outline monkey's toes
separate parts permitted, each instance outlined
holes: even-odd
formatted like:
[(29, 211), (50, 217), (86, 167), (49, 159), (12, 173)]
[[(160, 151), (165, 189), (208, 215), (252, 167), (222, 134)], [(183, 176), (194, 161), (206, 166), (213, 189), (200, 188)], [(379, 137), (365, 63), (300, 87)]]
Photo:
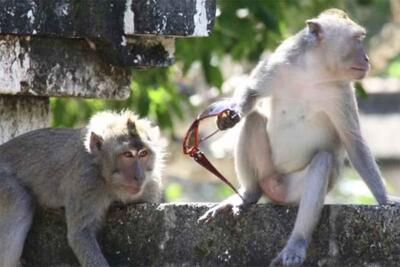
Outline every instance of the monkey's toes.
[(217, 212), (220, 208), (218, 206), (210, 209), (199, 218), (198, 221), (200, 223), (206, 224), (208, 223), (216, 216)]
[(212, 210), (210, 210), (208, 211), (201, 216), (197, 221), (199, 223), (207, 224), (215, 215), (210, 211)]
[(305, 258), (301, 256), (293, 254), (289, 254), (291, 255), (284, 255), (282, 260), (283, 266), (298, 266), (302, 264)]
[(296, 240), (289, 240), (288, 244), (285, 247), (279, 254), (272, 262), (270, 266), (282, 266), (286, 267), (295, 266), (299, 266), (304, 262), (306, 255), (306, 247), (307, 249), (306, 241), (303, 239), (298, 239)]
[(207, 224), (208, 223), (217, 216), (221, 215), (225, 216), (229, 214), (233, 214), (234, 215), (238, 214), (238, 211), (236, 211), (235, 206), (230, 205), (232, 204), (224, 204), (222, 205), (220, 204), (215, 207), (214, 207), (209, 210), (198, 219), (198, 222), (201, 223)]

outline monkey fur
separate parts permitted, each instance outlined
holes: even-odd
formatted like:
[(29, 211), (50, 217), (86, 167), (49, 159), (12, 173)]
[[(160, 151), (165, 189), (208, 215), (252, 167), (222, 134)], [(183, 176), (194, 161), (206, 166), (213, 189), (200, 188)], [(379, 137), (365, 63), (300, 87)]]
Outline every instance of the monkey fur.
[(164, 153), (164, 148), (160, 140), (158, 127), (153, 127), (148, 120), (139, 118), (130, 111), (120, 112), (100, 112), (92, 117), (88, 126), (80, 129), (47, 128), (32, 131), (19, 136), (1, 145), (0, 152), (0, 267), (13, 267), (18, 266), (24, 242), (32, 221), (34, 206), (38, 205), (53, 208), (64, 207), (68, 231), (68, 241), (76, 256), (82, 266), (109, 266), (102, 253), (96, 239), (96, 231), (101, 224), (108, 208), (114, 201), (127, 202), (159, 202), (161, 195), (160, 187)]
[[(311, 239), (312, 232), (318, 221), (323, 205), (325, 196), (339, 176), (345, 152), (379, 204), (399, 203), (397, 199), (388, 196), (378, 167), (361, 133), (357, 106), (352, 81), (362, 79), (369, 70), (369, 62), (362, 43), (366, 33), (364, 29), (349, 18), (345, 12), (337, 9), (331, 9), (322, 13), (317, 17), (306, 21), (306, 27), (298, 33), (284, 41), (267, 60), (261, 61), (251, 74), (245, 88), (236, 91), (233, 98), (212, 104), (205, 112), (224, 110), (229, 108), (240, 116), (243, 123), (235, 149), (235, 168), (241, 186), (240, 193), (244, 197), (244, 201), (235, 194), (206, 212), (199, 220), (205, 223), (218, 214), (228, 210), (235, 213), (242, 207), (251, 203), (256, 203), (263, 193), (273, 202), (284, 205), (299, 205), (298, 212), (294, 228), (286, 245), (270, 265), (292, 266), (302, 264), (306, 257), (306, 251)], [(268, 119), (261, 115), (255, 108), (258, 99), (267, 97), (271, 99), (270, 113)], [(234, 126), (237, 122), (221, 116), (217, 124), (220, 129), (226, 129)]]

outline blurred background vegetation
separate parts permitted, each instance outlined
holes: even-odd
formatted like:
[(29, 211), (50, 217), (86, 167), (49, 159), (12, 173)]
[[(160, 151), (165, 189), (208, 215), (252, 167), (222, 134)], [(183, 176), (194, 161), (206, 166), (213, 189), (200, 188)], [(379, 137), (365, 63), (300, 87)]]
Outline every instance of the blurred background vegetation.
[[(223, 87), (224, 82), (234, 71), (229, 72), (233, 65), (243, 66), (242, 72), (247, 74), (262, 55), (274, 49), (284, 39), (304, 27), (304, 21), (317, 15), (325, 9), (334, 7), (343, 9), (348, 12), (353, 19), (366, 27), (369, 34), (365, 43), (368, 49), (384, 49), (385, 40), (382, 34), (385, 25), (393, 23), (398, 27), (400, 13), (398, 0), (250, 0), (219, 0), (216, 23), (211, 36), (206, 38), (178, 39), (176, 45), (176, 64), (168, 68), (132, 71), (131, 96), (125, 101), (108, 100), (51, 98), (52, 116), (53, 127), (77, 127), (83, 125), (94, 112), (106, 109), (132, 109), (142, 116), (148, 116), (161, 127), (170, 144), (170, 162), (166, 180), (166, 200), (171, 201), (217, 201), (231, 194), (230, 190), (212, 178), (212, 175), (197, 169), (191, 172), (179, 173), (175, 169), (198, 168), (190, 159), (177, 156), (180, 152), (180, 140), (184, 131), (199, 110), (210, 101), (225, 94)], [(383, 57), (378, 54), (376, 58), (381, 61), (373, 71), (374, 76), (400, 78), (400, 48)], [(334, 201), (369, 203), (373, 201), (368, 193), (354, 194), (343, 185), (335, 192)], [(231, 155), (224, 155), (215, 160), (217, 166), (226, 165), (227, 172), (233, 177), (233, 165)], [(346, 170), (345, 175), (349, 180), (360, 181), (356, 174), (350, 170)], [(363, 92), (362, 86), (358, 86), (358, 91)], [(189, 179), (198, 176), (193, 180)]]

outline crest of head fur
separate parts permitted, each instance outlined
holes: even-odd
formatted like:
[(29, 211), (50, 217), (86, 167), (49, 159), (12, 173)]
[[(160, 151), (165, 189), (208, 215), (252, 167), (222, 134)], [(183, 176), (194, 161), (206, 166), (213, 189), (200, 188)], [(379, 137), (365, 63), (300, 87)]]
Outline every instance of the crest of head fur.
[(91, 118), (87, 127), (87, 131), (84, 144), (87, 150), (90, 152), (90, 137), (92, 132), (101, 137), (105, 141), (124, 135), (138, 135), (144, 142), (149, 144), (150, 147), (154, 149), (163, 147), (160, 140), (160, 134), (158, 126), (153, 127), (148, 119), (142, 118), (130, 111), (125, 110), (121, 112), (105, 111), (97, 113)]

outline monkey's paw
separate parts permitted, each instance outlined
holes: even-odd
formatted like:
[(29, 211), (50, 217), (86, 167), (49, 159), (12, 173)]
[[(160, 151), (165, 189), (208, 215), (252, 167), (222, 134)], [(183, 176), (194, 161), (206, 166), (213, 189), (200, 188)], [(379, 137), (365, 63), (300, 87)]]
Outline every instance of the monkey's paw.
[(239, 215), (240, 211), (240, 207), (239, 205), (235, 205), (231, 203), (227, 203), (221, 202), (223, 203), (218, 204), (214, 207), (210, 209), (198, 219), (198, 222), (203, 223), (208, 223), (213, 219), (220, 214), (225, 216), (227, 215), (231, 215), (235, 216)]
[(302, 239), (303, 238), (299, 238), (292, 241), (291, 239), (290, 239), (284, 248), (275, 259), (271, 262), (270, 267), (281, 266), (289, 267), (290, 266), (299, 266), (304, 262), (306, 255), (307, 244), (306, 240)]
[(234, 127), (240, 120), (240, 116), (238, 112), (229, 109), (219, 115), (217, 119), (217, 125), (220, 130), (225, 130)]

